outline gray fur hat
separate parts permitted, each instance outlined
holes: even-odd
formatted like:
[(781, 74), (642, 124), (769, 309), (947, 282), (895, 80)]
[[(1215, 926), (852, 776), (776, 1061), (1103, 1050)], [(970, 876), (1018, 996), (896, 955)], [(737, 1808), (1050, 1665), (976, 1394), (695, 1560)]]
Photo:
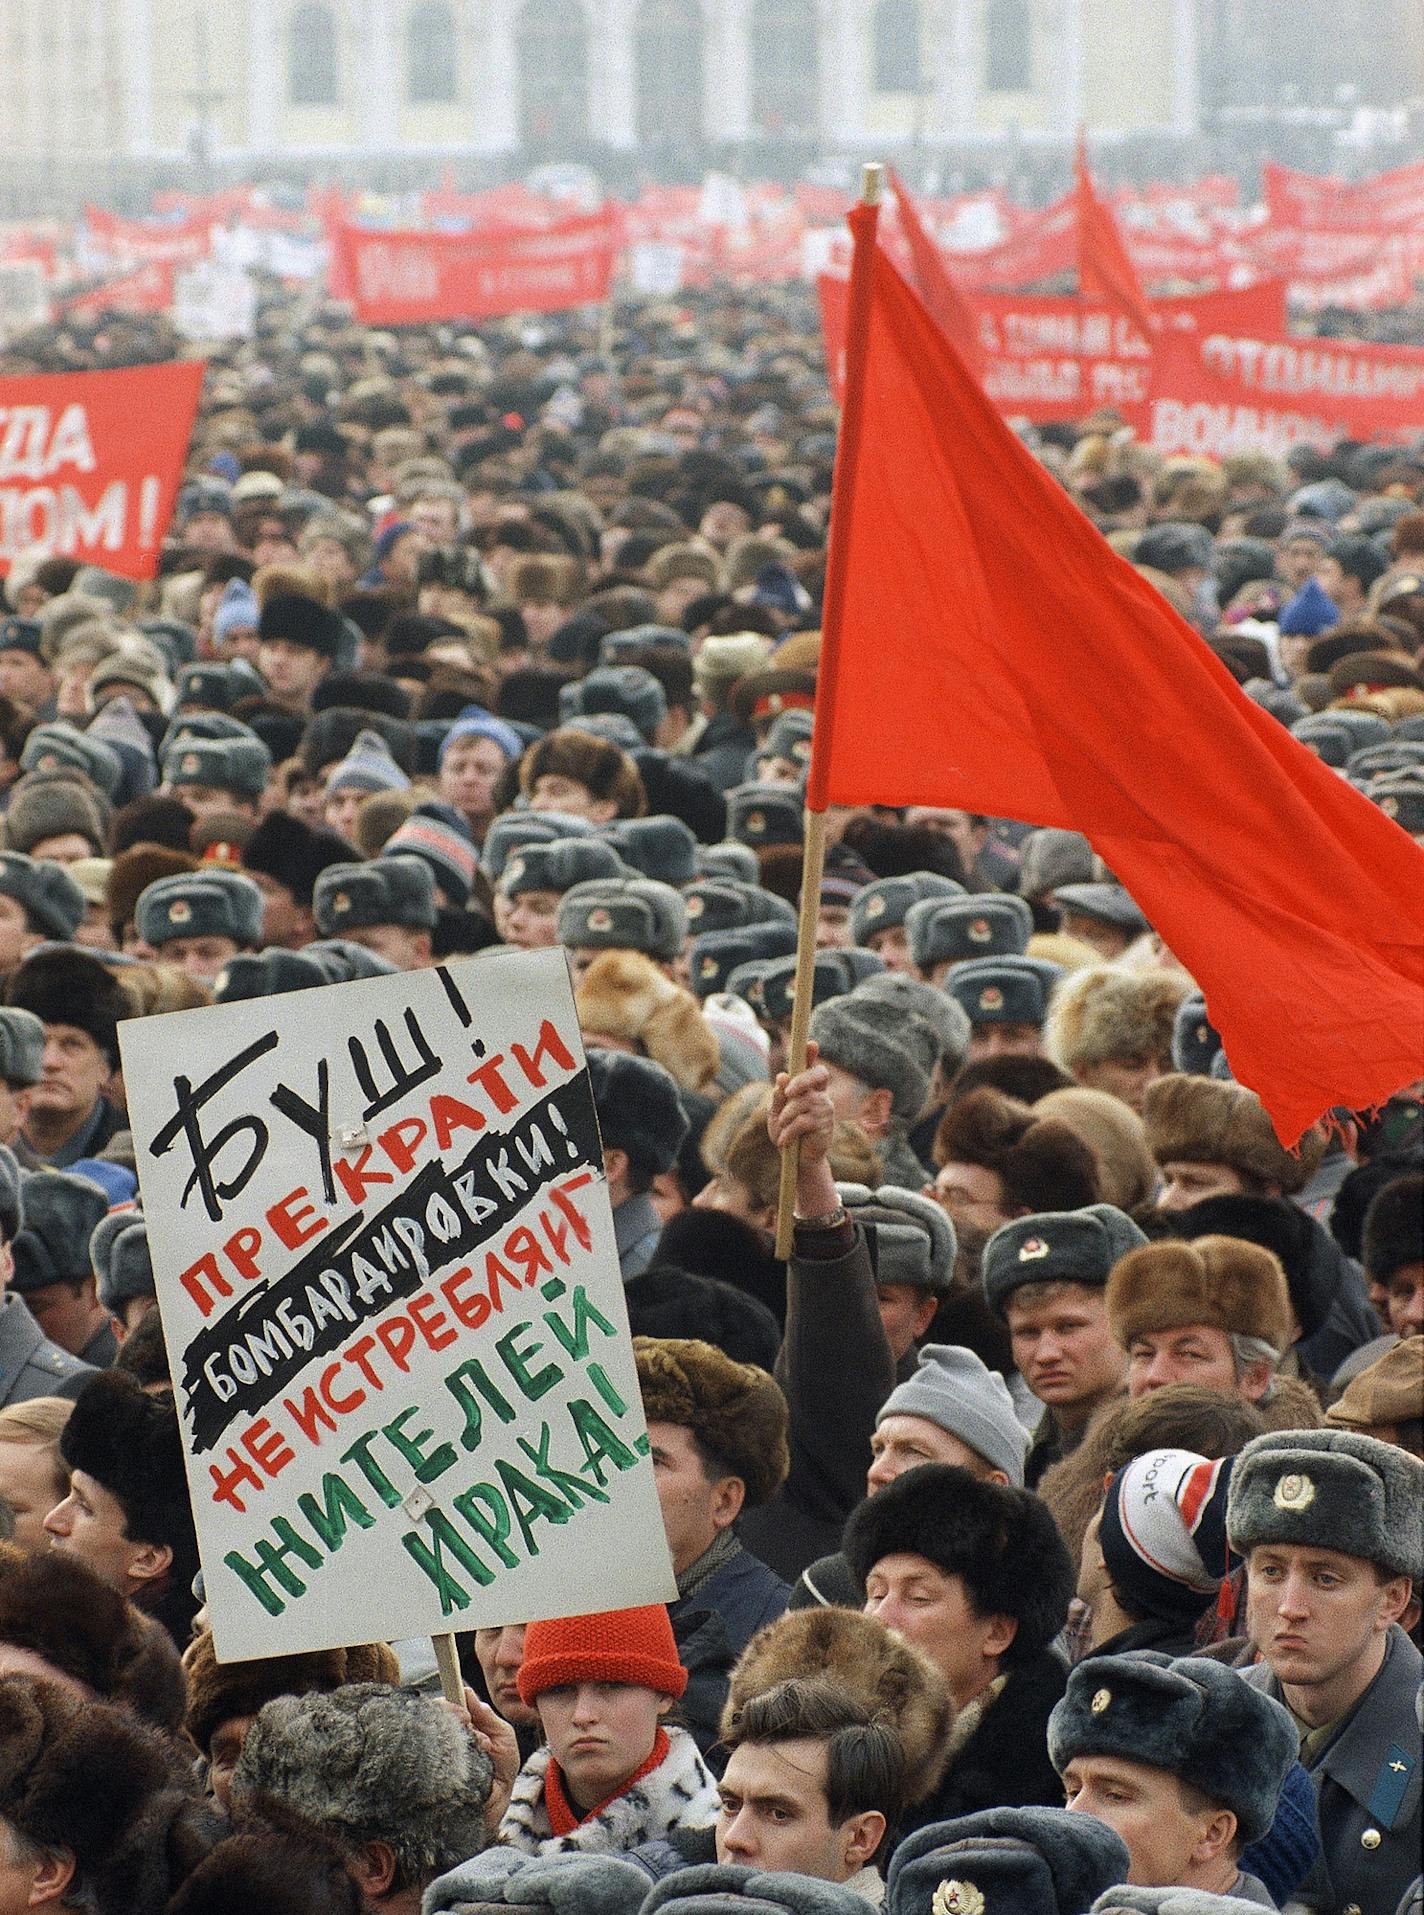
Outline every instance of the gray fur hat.
[(770, 922), (796, 924), (796, 912), (788, 901), (756, 884), (729, 877), (704, 878), (685, 884), (684, 893), (690, 931), (696, 935), (744, 928)]
[(789, 709), (781, 712), (774, 720), (756, 754), (758, 760), (773, 757), (779, 757), (803, 767), (809, 763), (814, 722), (814, 712), (802, 709)]
[(45, 1035), (42, 1021), (32, 1013), (17, 1007), (0, 1007), (0, 1080), (12, 1088), (28, 1087), (37, 1083), (42, 1075)]
[(112, 1212), (98, 1223), (91, 1237), (90, 1255), (97, 1281), (97, 1293), (100, 1304), (113, 1315), (120, 1314), (124, 1302), (130, 1299), (156, 1296), (156, 1289), (146, 1223), (140, 1213), (130, 1212)]
[(755, 849), (771, 845), (801, 845), (803, 837), (803, 809), (798, 792), (791, 786), (752, 781), (735, 787), (726, 793), (728, 835)]
[(1090, 1915), (1246, 1915), (1247, 1910), (1261, 1906), (1238, 1897), (1218, 1895), (1205, 1891), (1180, 1887), (1151, 1887), (1122, 1883), (1108, 1890), (1093, 1903)]
[(1089, 882), (1059, 886), (1055, 893), (1055, 904), (1059, 909), (1100, 921), (1132, 935), (1137, 935), (1149, 928), (1148, 920), (1123, 886), (1111, 883)]
[(939, 1295), (949, 1293), (957, 1247), (953, 1225), (941, 1205), (912, 1191), (885, 1183), (872, 1190), (862, 1184), (838, 1183), (838, 1195), (849, 1213), (866, 1228), (877, 1282), (904, 1284)]
[(20, 760), (23, 772), (44, 772), (67, 769), (80, 771), (107, 799), (112, 799), (118, 789), (123, 773), (121, 761), (116, 753), (100, 741), (91, 739), (65, 719), (36, 725), (27, 736)]
[(497, 816), (491, 823), (485, 837), (481, 855), (484, 868), (491, 879), (498, 880), (508, 860), (521, 845), (594, 836), (594, 827), (588, 820), (574, 815), (549, 811), (536, 812), (526, 809), (512, 809)]
[(344, 938), (335, 937), (313, 941), (302, 948), (301, 955), (318, 963), (325, 973), (325, 982), (339, 983), (394, 974), (397, 968), (392, 962), (358, 944)]
[(23, 1215), (21, 1185), (22, 1173), (17, 1159), (8, 1147), (0, 1145), (0, 1242), (12, 1244), (19, 1232)]
[(864, 1915), (865, 1900), (846, 1885), (799, 1873), (762, 1871), (740, 1865), (711, 1863), (677, 1869), (657, 1884), (643, 1903), (642, 1915), (751, 1915)]
[(269, 1796), (346, 1847), (377, 1839), (388, 1843), (397, 1858), (395, 1888), (415, 1888), (484, 1848), (489, 1837), (483, 1818), (493, 1780), (493, 1765), (459, 1719), (436, 1698), (379, 1683), (350, 1683), (325, 1694), (278, 1697), (264, 1705), (247, 1737), (233, 1780), (234, 1800), (258, 1794)]
[(568, 948), (633, 949), (655, 959), (670, 961), (678, 956), (686, 931), (686, 909), (680, 894), (670, 886), (642, 876), (594, 880), (576, 885), (561, 898), (557, 919), (557, 941)]
[(1005, 957), (977, 959), (953, 966), (946, 981), (946, 989), (966, 1013), (973, 1025), (1004, 1023), (1042, 1025), (1047, 1015), (1050, 983), (1022, 958)]
[(106, 845), (109, 811), (107, 798), (73, 769), (29, 772), (13, 785), (4, 819), (5, 840), (14, 851), (27, 853), (46, 840), (74, 832), (88, 840), (98, 854)]
[(1030, 832), (1020, 848), (1019, 895), (1030, 900), (1045, 898), (1059, 886), (1093, 881), (1097, 869), (1095, 853), (1086, 837), (1076, 831), (1044, 827)]
[(14, 1265), (11, 1286), (22, 1295), (55, 1283), (81, 1281), (91, 1274), (89, 1247), (94, 1228), (108, 1212), (109, 1202), (106, 1192), (88, 1178), (62, 1171), (43, 1170), (22, 1173), (20, 1189), (23, 1222), (12, 1243)]
[(426, 861), (412, 856), (394, 855), (370, 861), (330, 865), (317, 876), (313, 892), (313, 909), (316, 925), (323, 938), (337, 938), (350, 930), (385, 925), (433, 931), (438, 917), (434, 873)]
[(63, 942), (70, 941), (83, 918), (86, 906), (83, 893), (63, 865), (48, 859), (33, 859), (17, 851), (0, 851), (0, 894), (10, 897), (25, 910), (35, 931)]
[(240, 873), (209, 865), (190, 874), (182, 873), (153, 881), (140, 895), (135, 906), (135, 926), (140, 938), (156, 948), (179, 938), (225, 937), (244, 947), (260, 942), (263, 912), (263, 895), (253, 879)]
[(863, 887), (852, 902), (850, 916), (850, 933), (855, 944), (867, 944), (871, 936), (905, 923), (907, 913), (915, 904), (967, 895), (962, 884), (934, 873), (921, 871), (879, 879)]
[(563, 730), (584, 733), (602, 740), (629, 754), (647, 749), (647, 742), (631, 718), (624, 713), (615, 711), (586, 713), (578, 712), (563, 721)]
[(983, 1910), (1013, 1910), (1015, 1915), (1081, 1915), (1107, 1887), (1126, 1878), (1130, 1865), (1129, 1852), (1116, 1832), (1092, 1817), (1049, 1807), (1000, 1807), (919, 1828), (898, 1846), (889, 1869), (886, 1915), (980, 1915)]
[(1177, 1072), (1190, 1075), (1209, 1075), (1213, 1061), (1222, 1048), (1220, 1037), (1209, 1021), (1205, 999), (1202, 993), (1194, 991), (1184, 998), (1175, 1014), (1172, 1039), (1172, 1063)]
[(1405, 1575), (1417, 1582), (1424, 1577), (1424, 1462), (1394, 1444), (1348, 1430), (1325, 1429), (1272, 1431), (1251, 1439), (1237, 1456), (1228, 1497), (1227, 1526), (1231, 1546), (1245, 1557), (1257, 1544), (1279, 1544), (1332, 1549), (1373, 1563), (1391, 1576)]
[(1151, 1650), (1088, 1658), (1071, 1670), (1066, 1690), (1049, 1717), (1047, 1736), (1049, 1757), (1060, 1774), (1079, 1756), (1114, 1756), (1168, 1772), (1232, 1810), (1244, 1842), (1259, 1840), (1270, 1829), (1283, 1782), (1299, 1753), (1299, 1734), (1286, 1708), (1227, 1666), (1204, 1657), (1171, 1658)]
[(860, 995), (877, 998), (923, 1018), (934, 1030), (939, 1040), (939, 1060), (946, 1077), (953, 1077), (967, 1060), (971, 1035), (970, 1021), (961, 1004), (947, 992), (901, 972), (887, 970), (863, 980), (857, 988)]
[[(831, 999), (844, 997), (872, 978), (883, 973), (883, 960), (875, 953), (847, 946), (815, 952), (812, 973), (812, 1006), (817, 1006)], [(795, 989), (796, 959), (793, 948), (768, 963), (759, 982), (761, 1016), (770, 1024), (789, 1024), (793, 1012)]]
[(983, 1254), (983, 1282), (986, 1301), (1002, 1319), (1006, 1302), (1015, 1290), (1029, 1284), (1063, 1281), (1102, 1289), (1114, 1264), (1130, 1250), (1146, 1245), (1148, 1238), (1126, 1213), (1112, 1205), (1097, 1203), (1074, 1211), (1038, 1213), (1013, 1219), (991, 1235)]
[(739, 879), (753, 886), (759, 882), (760, 869), (755, 852), (747, 845), (735, 840), (725, 840), (711, 845), (699, 845), (697, 856), (698, 875), (709, 877)]
[[(742, 965), (760, 960), (767, 961), (791, 959), (793, 971), (796, 942), (796, 923), (778, 919), (725, 929), (703, 931), (693, 939), (689, 959), (689, 984), (700, 999), (729, 990), (731, 976)], [(844, 977), (838, 974), (837, 990), (845, 990)]]
[(650, 1058), (594, 1048), (587, 1054), (588, 1075), (604, 1146), (624, 1150), (635, 1166), (651, 1176), (670, 1170), (690, 1126), (674, 1080), (662, 1066)]
[(643, 744), (654, 744), (656, 732), (667, 716), (667, 699), (660, 681), (644, 667), (633, 663), (597, 666), (582, 679), (560, 688), (560, 723), (568, 724), (580, 717), (617, 712), (631, 721)]
[(696, 836), (682, 818), (660, 813), (639, 818), (619, 820), (605, 827), (604, 835), (625, 865), (635, 872), (678, 888), (694, 879), (696, 873)]
[(872, 1088), (887, 1088), (891, 1091), (893, 1116), (913, 1122), (925, 1104), (938, 1054), (938, 1041), (933, 1028), (917, 1015), (908, 1016), (892, 1002), (855, 992), (819, 1005), (812, 1014), (810, 1036), (818, 1045), (822, 1061), (833, 1064)]
[(518, 845), (505, 861), (497, 884), (504, 897), (512, 899), (525, 892), (546, 891), (562, 895), (577, 885), (630, 874), (612, 845), (597, 837), (560, 839)]
[(181, 738), (164, 755), (162, 770), (164, 784), (179, 791), (186, 785), (209, 786), (253, 799), (262, 795), (273, 763), (266, 745), (255, 735), (222, 739)]
[(982, 958), (1023, 955), (1033, 930), (1032, 908), (1020, 897), (994, 893), (979, 893), (950, 898), (927, 898), (909, 908), (904, 920), (913, 960), (922, 971), (943, 963), (957, 964)]
[(552, 1915), (636, 1915), (651, 1886), (648, 1872), (620, 1855), (585, 1853), (529, 1855), (502, 1845), (490, 1848), (431, 1883), (422, 1902), (423, 1915), (442, 1915), (446, 1912), (516, 1906), (534, 1915), (545, 1909)]
[(214, 984), (214, 1000), (219, 1003), (246, 1001), (324, 985), (333, 981), (326, 968), (306, 950), (295, 951), (277, 947), (267, 947), (259, 952), (239, 953), (224, 965)]

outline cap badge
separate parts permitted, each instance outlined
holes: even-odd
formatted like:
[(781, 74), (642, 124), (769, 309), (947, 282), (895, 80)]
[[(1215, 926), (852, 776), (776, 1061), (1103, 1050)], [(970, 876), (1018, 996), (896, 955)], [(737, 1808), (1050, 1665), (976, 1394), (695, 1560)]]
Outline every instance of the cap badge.
[(932, 1898), (932, 1915), (984, 1915), (986, 1903), (982, 1891), (970, 1881), (948, 1879), (939, 1885)]
[(596, 932), (606, 932), (611, 930), (613, 925), (613, 918), (611, 913), (603, 907), (596, 907), (588, 913), (586, 923), (589, 930)]
[(715, 957), (708, 955), (701, 960), (699, 971), (700, 978), (708, 979), (716, 977), (718, 969), (717, 961)]
[(351, 899), (346, 892), (342, 891), (335, 894), (331, 902), (333, 913), (340, 914), (349, 912), (351, 908)]
[(1002, 1010), (1004, 1006), (1004, 996), (1002, 990), (995, 986), (989, 986), (980, 992), (978, 1000), (978, 1006), (981, 1011), (995, 1011)]
[(1397, 816), (1399, 808), (1398, 800), (1391, 795), (1387, 795), (1379, 801), (1379, 808), (1388, 816), (1393, 817)]
[(885, 914), (887, 907), (885, 897), (877, 894), (867, 901), (865, 914), (867, 918), (877, 918)]
[(698, 918), (703, 914), (705, 907), (705, 901), (701, 896), (694, 894), (686, 898), (686, 915), (690, 920)]
[(1280, 1477), (1273, 1493), (1273, 1501), (1276, 1507), (1283, 1510), (1298, 1511), (1308, 1508), (1315, 1500), (1316, 1486), (1312, 1478), (1304, 1473), (1291, 1473)]
[(201, 760), (198, 754), (190, 752), (184, 755), (180, 761), (179, 768), (180, 773), (185, 776), (190, 776), (197, 773), (201, 766)]
[(746, 830), (750, 833), (757, 835), (763, 834), (766, 828), (765, 814), (760, 810), (754, 810), (747, 813), (744, 822)]
[(1038, 1237), (1033, 1237), (1026, 1240), (1020, 1247), (1017, 1260), (1022, 1263), (1041, 1259), (1050, 1255), (1050, 1245)]
[(190, 923), (193, 914), (191, 905), (186, 899), (178, 898), (171, 903), (168, 910), (168, 917), (171, 924), (177, 925)]
[(1101, 1715), (1109, 1708), (1112, 1699), (1110, 1690), (1105, 1687), (1097, 1690), (1092, 1697), (1090, 1704), (1090, 1710), (1093, 1715)]
[(970, 941), (977, 943), (989, 943), (992, 938), (992, 928), (988, 919), (984, 917), (979, 917), (970, 921), (967, 928), (967, 935)]

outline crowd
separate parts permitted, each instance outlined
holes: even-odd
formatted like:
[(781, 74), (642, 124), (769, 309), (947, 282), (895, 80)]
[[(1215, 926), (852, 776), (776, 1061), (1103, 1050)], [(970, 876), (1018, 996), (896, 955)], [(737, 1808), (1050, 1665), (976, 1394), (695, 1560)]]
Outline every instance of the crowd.
[[(618, 312), (389, 335), (273, 300), (251, 340), (215, 354), (159, 579), (145, 587), (37, 550), (11, 564), (0, 630), (0, 1913), (397, 1915), (522, 1907), (569, 1915), (866, 1915), (1244, 1914), (1244, 1907), (1381, 1915), (1419, 1907), (1424, 1446), (1424, 1082), (1368, 1112), (1336, 1111), (1288, 1153), (1224, 1052), (1202, 994), (1083, 837), (961, 810), (830, 812), (806, 1068), (786, 1071), (835, 425), (803, 295), (725, 292)], [(489, 1628), (460, 1639), (465, 1711), (442, 1701), (426, 1644), (382, 1642), (224, 1665), (209, 1633), (116, 1036), (124, 1020), (553, 944), (569, 955), (677, 1601)], [(1034, 453), (1275, 719), (1424, 842), (1424, 443), (1164, 462), (1106, 416), (1029, 435)], [(167, 356), (161, 321), (73, 320), (10, 354), (6, 369), (78, 369)], [(773, 1254), (780, 1149), (799, 1146), (792, 1256)]]

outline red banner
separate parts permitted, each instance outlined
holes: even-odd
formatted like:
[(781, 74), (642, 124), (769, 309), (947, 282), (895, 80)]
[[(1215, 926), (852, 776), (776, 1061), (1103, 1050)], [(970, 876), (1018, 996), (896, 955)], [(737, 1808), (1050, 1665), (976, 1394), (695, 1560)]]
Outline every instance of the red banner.
[(1070, 193), (1029, 219), (1017, 232), (995, 246), (974, 253), (952, 253), (947, 262), (957, 285), (966, 290), (1006, 289), (1075, 270), (1077, 262), (1077, 228), (1074, 196)]
[(164, 262), (149, 262), (130, 272), (108, 280), (81, 293), (67, 297), (59, 303), (64, 313), (95, 314), (107, 311), (142, 312), (167, 312), (173, 304), (174, 265)]
[(153, 578), (181, 478), (205, 369), (203, 362), (171, 362), (122, 370), (0, 379), (0, 574), (20, 555), (33, 548), (91, 563), (124, 577)]
[(1424, 350), (1305, 338), (1251, 338), (1216, 333), (1192, 335), (1172, 334), (1160, 341), (1154, 371), (1149, 430), (1150, 442), (1162, 453), (1219, 457), (1240, 451), (1264, 451), (1280, 456), (1299, 443), (1327, 448), (1343, 438), (1380, 442), (1408, 440), (1424, 415)]
[(1405, 233), (1424, 224), (1424, 160), (1354, 183), (1327, 176), (1309, 174), (1270, 162), (1263, 168), (1264, 195), (1271, 222), (1276, 225), (1311, 230), (1343, 230)]
[(205, 217), (183, 222), (152, 223), (125, 218), (91, 205), (85, 208), (84, 223), (96, 245), (117, 256), (145, 262), (165, 262), (177, 265), (192, 264), (207, 257), (210, 250), (210, 224)]
[(448, 235), (406, 231), (374, 232), (343, 225), (333, 229), (334, 280), (348, 287), (358, 321), (379, 326), (485, 319), (522, 311), (548, 312), (604, 301), (610, 291), (618, 241), (617, 221), (605, 212), (571, 219), (545, 229), (470, 235)]

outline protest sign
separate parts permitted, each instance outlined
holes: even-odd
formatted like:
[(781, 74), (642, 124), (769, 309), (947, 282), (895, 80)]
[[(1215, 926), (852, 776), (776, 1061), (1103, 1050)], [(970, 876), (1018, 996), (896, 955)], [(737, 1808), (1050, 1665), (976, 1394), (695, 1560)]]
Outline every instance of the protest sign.
[(610, 210), (544, 227), (455, 234), (414, 231), (370, 231), (344, 224), (332, 228), (332, 295), (350, 298), (360, 323), (381, 326), (485, 319), (522, 311), (550, 312), (608, 299), (618, 244), (618, 226)]
[(0, 378), (0, 575), (20, 553), (35, 547), (136, 579), (153, 578), (180, 481), (205, 368), (202, 361), (182, 361), (110, 371)]
[(627, 1322), (596, 1121), (563, 952), (556, 949), (481, 960), (124, 1024), (120, 1039), (160, 1308), (172, 1364), (209, 1608), (220, 1658), (228, 1660), (641, 1604), (674, 1597)]
[(256, 313), (256, 286), (248, 270), (209, 258), (175, 274), (172, 317), (175, 328), (189, 339), (202, 341), (247, 338), (252, 334)]

